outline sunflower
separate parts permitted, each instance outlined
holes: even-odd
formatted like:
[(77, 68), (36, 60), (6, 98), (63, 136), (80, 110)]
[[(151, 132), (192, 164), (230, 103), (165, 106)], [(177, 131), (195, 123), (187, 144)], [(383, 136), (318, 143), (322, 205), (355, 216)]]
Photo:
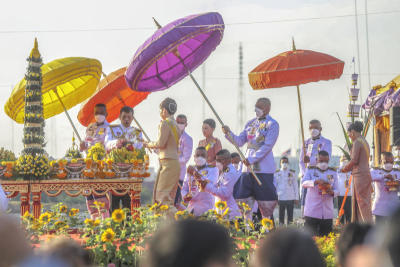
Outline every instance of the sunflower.
[(178, 219), (180, 218), (186, 213), (183, 211), (178, 211), (174, 214), (176, 215), (174, 216), (176, 220), (180, 220)]
[(84, 224), (89, 225), (93, 225), (93, 220), (89, 218), (88, 218), (84, 220)]
[(215, 203), (215, 207), (220, 210), (225, 210), (226, 206), (227, 208), (227, 203), (224, 201), (220, 201), (222, 200), (218, 201)]
[(72, 207), (69, 213), (69, 216), (72, 217), (76, 216), (76, 215), (79, 211), (79, 209), (73, 208)]
[(139, 217), (138, 217), (134, 220), (139, 224), (143, 224), (143, 220)]
[(51, 214), (47, 212), (46, 212), (42, 214), (41, 214), (39, 218), (39, 221), (42, 223), (46, 224), (50, 222)]
[(155, 210), (159, 205), (158, 203), (154, 203), (149, 209), (151, 211)]
[(248, 220), (248, 224), (254, 232), (255, 228), (255, 227), (253, 222), (251, 221), (253, 220)]
[(67, 207), (66, 205), (61, 205), (59, 209), (60, 213), (66, 213), (68, 208)]
[(105, 203), (104, 202), (94, 201), (93, 204), (97, 207), (104, 208), (105, 207)]
[(264, 229), (268, 230), (271, 230), (273, 227), (273, 221), (271, 219), (267, 218), (263, 218), (261, 221), (261, 223), (264, 228)]
[(93, 221), (92, 224), (94, 227), (99, 226), (100, 225), (100, 221), (101, 220), (97, 219)]
[(101, 241), (104, 242), (112, 242), (114, 240), (115, 236), (115, 232), (110, 228), (107, 229), (102, 233), (101, 237)]
[(165, 211), (169, 209), (169, 206), (167, 205), (161, 205), (160, 208), (161, 211)]
[(34, 218), (32, 214), (27, 211), (26, 211), (24, 215), (23, 214), (23, 219), (31, 221), (32, 219), (33, 221), (33, 217)]
[(240, 202), (239, 205), (245, 212), (248, 211), (252, 210), (251, 209), (248, 204), (244, 202)]
[(126, 216), (125, 217), (125, 212), (121, 209), (116, 209), (112, 214), (112, 218), (114, 222), (119, 223), (120, 223), (124, 220)]

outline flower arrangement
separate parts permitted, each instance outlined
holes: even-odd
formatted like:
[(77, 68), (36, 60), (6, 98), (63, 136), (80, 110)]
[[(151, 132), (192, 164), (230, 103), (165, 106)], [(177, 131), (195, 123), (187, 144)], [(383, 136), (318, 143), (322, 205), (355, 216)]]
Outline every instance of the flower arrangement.
[(4, 162), (2, 161), (8, 162), (12, 162), (16, 160), (16, 156), (15, 155), (12, 151), (8, 150), (7, 150), (2, 147), (1, 149), (0, 147), (0, 162)]
[(17, 173), (25, 178), (43, 178), (48, 177), (50, 171), (50, 167), (49, 162), (46, 156), (41, 155), (37, 155), (33, 156), (34, 155), (26, 154), (28, 155), (24, 155), (20, 156), (16, 163), (15, 168)]
[(339, 234), (330, 233), (328, 236), (319, 237), (315, 237), (314, 239), (326, 263), (326, 267), (333, 267), (337, 266), (336, 263), (335, 252), (336, 246), (336, 242), (339, 237)]
[(91, 159), (95, 161), (101, 160), (105, 157), (106, 153), (104, 146), (100, 143), (96, 143), (95, 145), (88, 149), (87, 159)]

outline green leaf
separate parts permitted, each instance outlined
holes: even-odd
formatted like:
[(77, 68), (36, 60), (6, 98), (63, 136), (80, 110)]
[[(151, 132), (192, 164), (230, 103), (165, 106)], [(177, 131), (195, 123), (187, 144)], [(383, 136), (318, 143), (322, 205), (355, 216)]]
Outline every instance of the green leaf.
[(351, 156), (350, 156), (349, 152), (348, 152), (343, 148), (339, 146), (337, 146), (342, 152), (346, 158), (346, 159), (350, 161), (351, 160)]
[(343, 133), (346, 141), (347, 146), (349, 149), (350, 151), (352, 147), (352, 143), (348, 135), (346, 130), (338, 113), (336, 113), (342, 128)]

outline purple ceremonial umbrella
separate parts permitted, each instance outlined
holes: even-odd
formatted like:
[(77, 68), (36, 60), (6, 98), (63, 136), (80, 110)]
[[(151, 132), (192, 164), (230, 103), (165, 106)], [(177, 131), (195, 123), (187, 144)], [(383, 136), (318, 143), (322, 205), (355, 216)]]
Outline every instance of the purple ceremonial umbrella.
[(176, 20), (157, 30), (144, 44), (139, 47), (134, 56), (126, 71), (125, 76), (128, 85), (135, 91), (143, 91), (152, 92), (166, 89), (173, 85), (185, 77), (205, 61), (214, 49), (218, 46), (222, 39), (224, 30), (224, 23), (221, 15), (216, 12), (212, 12), (196, 15), (192, 15)]
[[(136, 91), (143, 91), (152, 92), (166, 89), (173, 85), (188, 75), (198, 89), (220, 123), (224, 125), (220, 117), (197, 82), (191, 72), (204, 62), (215, 48), (218, 46), (222, 39), (224, 30), (224, 23), (221, 15), (216, 12), (203, 13), (205, 14), (191, 15), (177, 20), (170, 23), (163, 27), (154, 19), (158, 29), (143, 45), (139, 47), (127, 69), (125, 75), (126, 81), (130, 88)], [(257, 177), (255, 173), (250, 169), (257, 183), (261, 185), (261, 181)], [(242, 158), (245, 158), (243, 154), (237, 145), (233, 143)]]

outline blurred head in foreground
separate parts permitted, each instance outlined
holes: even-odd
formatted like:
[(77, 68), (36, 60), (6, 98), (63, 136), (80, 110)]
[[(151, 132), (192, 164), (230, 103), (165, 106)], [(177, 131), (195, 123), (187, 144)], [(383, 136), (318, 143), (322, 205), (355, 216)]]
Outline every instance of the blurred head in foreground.
[(325, 265), (324, 261), (312, 237), (307, 233), (294, 228), (284, 228), (268, 234), (260, 243), (260, 247), (256, 251), (251, 267), (302, 267), (307, 266), (320, 267), (324, 267)]
[(217, 267), (234, 266), (232, 258), (233, 250), (233, 243), (226, 229), (219, 225), (208, 221), (188, 220), (183, 220), (171, 224), (165, 225), (156, 232), (149, 244), (149, 248), (143, 262), (145, 263), (140, 266), (151, 267)]

